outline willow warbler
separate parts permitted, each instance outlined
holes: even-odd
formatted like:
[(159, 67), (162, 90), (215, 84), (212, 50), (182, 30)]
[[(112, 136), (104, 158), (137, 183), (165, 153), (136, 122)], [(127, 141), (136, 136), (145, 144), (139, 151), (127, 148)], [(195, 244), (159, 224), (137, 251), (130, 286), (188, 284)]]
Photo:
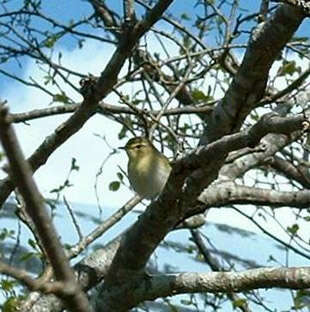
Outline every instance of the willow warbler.
[(147, 138), (141, 137), (136, 137), (131, 139), (130, 139), (124, 147), (129, 159), (128, 164), (128, 177), (131, 185), (134, 190), (140, 197), (150, 199), (155, 198), (163, 189), (168, 179), (171, 169), (168, 159), (154, 147), (154, 146)]

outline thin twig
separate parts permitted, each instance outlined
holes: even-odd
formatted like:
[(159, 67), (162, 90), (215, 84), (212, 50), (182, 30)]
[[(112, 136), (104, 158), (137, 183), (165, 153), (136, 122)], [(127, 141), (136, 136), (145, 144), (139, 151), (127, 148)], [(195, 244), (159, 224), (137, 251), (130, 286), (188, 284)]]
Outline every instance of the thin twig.
[(83, 235), (80, 227), (75, 217), (72, 209), (65, 196), (63, 196), (63, 199), (65, 206), (67, 209), (69, 213), (73, 223), (78, 235), (80, 242), (83, 238)]
[(68, 256), (70, 259), (76, 256), (90, 244), (93, 242), (120, 220), (120, 219), (133, 209), (141, 200), (141, 198), (137, 195), (132, 198), (122, 207), (117, 211), (110, 217), (89, 234), (82, 239), (79, 243), (72, 247), (68, 253)]

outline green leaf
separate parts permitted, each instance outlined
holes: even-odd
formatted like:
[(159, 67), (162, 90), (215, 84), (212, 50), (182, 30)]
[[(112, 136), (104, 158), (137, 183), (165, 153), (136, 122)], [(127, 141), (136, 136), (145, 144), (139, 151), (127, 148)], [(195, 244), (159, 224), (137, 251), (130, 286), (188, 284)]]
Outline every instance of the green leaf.
[(63, 93), (59, 93), (61, 94), (55, 94), (53, 97), (53, 101), (56, 102), (60, 102), (66, 104), (70, 103), (70, 101), (68, 97)]
[(44, 77), (44, 85), (48, 85), (48, 84), (53, 82), (53, 78), (49, 75), (45, 76)]
[(53, 35), (49, 37), (45, 40), (44, 45), (44, 46), (48, 48), (52, 48), (55, 44), (56, 42), (59, 38), (59, 36), (55, 35)]
[(294, 309), (296, 310), (304, 308), (307, 301), (307, 297), (308, 299), (310, 294), (309, 290), (305, 289), (300, 289), (302, 290), (297, 290), (296, 293), (295, 297), (293, 298), (294, 302)]
[(245, 303), (246, 305), (246, 300), (244, 299), (240, 299), (242, 298), (235, 300), (233, 302), (233, 307), (234, 309), (244, 307)]
[(207, 95), (202, 91), (198, 89), (194, 89), (192, 92), (192, 95), (195, 101), (202, 102), (209, 101), (211, 97)]
[(11, 290), (12, 290), (13, 287), (16, 286), (16, 281), (4, 279), (2, 280), (1, 281), (1, 289), (7, 292)]
[(33, 257), (37, 254), (32, 252), (28, 252), (24, 254), (20, 257), (20, 261), (27, 261), (33, 258)]
[(283, 63), (283, 65), (279, 68), (278, 73), (279, 76), (283, 76), (288, 75), (292, 76), (295, 73), (300, 73), (301, 71), (301, 67), (296, 65), (296, 61), (288, 61), (284, 60)]
[(118, 190), (120, 187), (120, 182), (118, 181), (114, 181), (110, 183), (109, 186), (109, 190), (114, 192)]
[(14, 235), (15, 233), (15, 231), (13, 230), (9, 230), (6, 228), (2, 228), (4, 229), (0, 229), (0, 240), (6, 240), (4, 239), (10, 238), (15, 239)]
[(297, 235), (296, 234), (299, 229), (299, 228), (298, 224), (294, 224), (290, 227), (287, 227), (287, 231), (293, 235)]
[(15, 297), (15, 296), (7, 299), (3, 305), (2, 310), (4, 312), (15, 312), (20, 311), (20, 302), (22, 299), (22, 297)]

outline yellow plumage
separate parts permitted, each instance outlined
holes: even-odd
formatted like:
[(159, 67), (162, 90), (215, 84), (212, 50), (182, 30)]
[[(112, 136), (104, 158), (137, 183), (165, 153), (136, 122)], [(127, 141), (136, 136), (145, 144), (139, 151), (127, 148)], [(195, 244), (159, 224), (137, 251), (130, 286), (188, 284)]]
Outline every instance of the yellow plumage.
[(148, 139), (140, 137), (136, 137), (129, 140), (124, 148), (126, 151), (129, 158), (128, 167), (128, 177), (132, 187), (141, 197), (150, 199), (155, 197), (160, 194), (166, 183), (170, 173), (171, 167), (167, 158), (156, 149)]

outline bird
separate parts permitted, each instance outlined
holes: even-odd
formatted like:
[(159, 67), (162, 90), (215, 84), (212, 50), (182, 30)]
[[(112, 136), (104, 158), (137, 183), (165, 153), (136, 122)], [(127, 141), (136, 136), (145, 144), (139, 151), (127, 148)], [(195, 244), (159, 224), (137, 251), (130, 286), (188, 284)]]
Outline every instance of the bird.
[(155, 199), (162, 191), (169, 177), (172, 168), (167, 157), (157, 150), (150, 140), (144, 137), (136, 137), (129, 139), (125, 146), (120, 148), (126, 151), (128, 158), (128, 165), (127, 169), (129, 182), (134, 191), (142, 198), (151, 199)]

